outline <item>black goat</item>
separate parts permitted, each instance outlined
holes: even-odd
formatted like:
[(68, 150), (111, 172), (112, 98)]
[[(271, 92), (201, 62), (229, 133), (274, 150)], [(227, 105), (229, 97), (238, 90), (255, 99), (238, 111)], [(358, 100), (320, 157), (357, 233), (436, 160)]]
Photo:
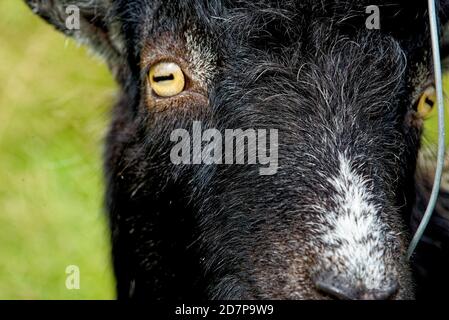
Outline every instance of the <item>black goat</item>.
[[(411, 266), (403, 256), (427, 202), (431, 170), (417, 170), (423, 119), (432, 102), (432, 64), (426, 2), (398, 0), (322, 0), (285, 1), (203, 0), (27, 0), (28, 5), (39, 15), (65, 33), (86, 43), (104, 56), (121, 87), (121, 97), (114, 110), (105, 157), (107, 188), (106, 198), (112, 236), (114, 265), (119, 298), (215, 298), (228, 299), (293, 298), (402, 299), (448, 295), (449, 239), (448, 191), (443, 192), (437, 211)], [(249, 147), (252, 133), (278, 135), (279, 141), (272, 139), (271, 157), (277, 150), (275, 170), (264, 175), (259, 164), (248, 161), (246, 165), (228, 165), (219, 153), (211, 165), (188, 160), (173, 161), (173, 132), (181, 129), (181, 136), (198, 134), (198, 122), (214, 136), (210, 141), (200, 137), (200, 148), (193, 146), (193, 158), (201, 159), (202, 148), (207, 141), (214, 151), (222, 150), (216, 134), (231, 129), (247, 130), (241, 146)], [(379, 7), (380, 28), (366, 28), (368, 5)], [(66, 28), (69, 4), (79, 9), (80, 29)], [(449, 1), (441, 1), (439, 9), (442, 24), (446, 23), (449, 10)], [(191, 141), (182, 139), (178, 145), (182, 151), (191, 150)]]

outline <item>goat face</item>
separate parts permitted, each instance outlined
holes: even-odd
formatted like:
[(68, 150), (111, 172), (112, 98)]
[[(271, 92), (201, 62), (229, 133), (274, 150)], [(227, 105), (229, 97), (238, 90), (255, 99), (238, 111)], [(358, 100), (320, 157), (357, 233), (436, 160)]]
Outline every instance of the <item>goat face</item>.
[[(146, 1), (142, 0), (50, 1), (28, 0), (29, 5), (39, 14), (65, 32), (90, 44), (105, 57), (121, 86), (121, 98), (115, 109), (113, 123), (107, 140), (106, 171), (108, 185), (107, 200), (113, 236), (113, 253), (119, 297), (135, 297), (286, 298), (318, 299), (323, 298), (374, 299), (413, 298), (411, 273), (404, 257), (408, 239), (407, 220), (413, 205), (414, 173), (422, 123), (413, 106), (430, 77), (429, 41), (425, 3), (411, 5), (409, 1), (392, 0), (379, 3), (381, 21), (380, 30), (369, 30), (366, 25), (366, 1), (287, 1), (282, 5), (275, 1)], [(259, 165), (177, 165), (170, 161), (171, 133), (180, 127), (191, 133), (193, 121), (200, 121), (204, 129), (278, 129), (278, 171), (272, 175), (260, 175)], [(81, 19), (80, 29), (72, 31), (64, 27), (65, 7), (71, 4), (79, 6)], [(156, 65), (161, 65), (163, 79), (147, 76)], [(155, 88), (151, 82), (160, 80), (169, 86), (169, 92)]]

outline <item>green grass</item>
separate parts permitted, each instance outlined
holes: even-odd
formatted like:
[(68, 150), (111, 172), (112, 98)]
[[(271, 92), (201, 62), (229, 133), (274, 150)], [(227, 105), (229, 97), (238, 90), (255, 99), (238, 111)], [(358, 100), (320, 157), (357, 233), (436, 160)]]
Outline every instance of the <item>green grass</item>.
[[(102, 201), (103, 195), (101, 164), (102, 141), (107, 123), (109, 108), (113, 100), (114, 84), (103, 64), (34, 16), (20, 0), (1, 0), (0, 5), (0, 299), (110, 299), (115, 297), (110, 261), (108, 236)], [(76, 265), (80, 267), (81, 290), (68, 290), (65, 286), (66, 275), (65, 270), (68, 265)]]

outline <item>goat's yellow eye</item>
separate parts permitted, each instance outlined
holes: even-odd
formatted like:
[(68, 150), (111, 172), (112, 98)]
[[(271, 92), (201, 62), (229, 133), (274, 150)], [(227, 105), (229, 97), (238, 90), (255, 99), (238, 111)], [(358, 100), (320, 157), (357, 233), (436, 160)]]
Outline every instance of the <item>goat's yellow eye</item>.
[(184, 90), (185, 84), (185, 78), (184, 74), (179, 65), (171, 62), (160, 62), (150, 67), (149, 78), (149, 82), (152, 89), (155, 94), (161, 97), (171, 97), (176, 95), (180, 93)]
[(437, 100), (436, 95), (435, 88), (432, 86), (426, 89), (421, 96), (418, 101), (417, 107), (416, 109), (418, 114), (421, 118), (425, 118), (429, 116), (437, 103), (436, 98)]

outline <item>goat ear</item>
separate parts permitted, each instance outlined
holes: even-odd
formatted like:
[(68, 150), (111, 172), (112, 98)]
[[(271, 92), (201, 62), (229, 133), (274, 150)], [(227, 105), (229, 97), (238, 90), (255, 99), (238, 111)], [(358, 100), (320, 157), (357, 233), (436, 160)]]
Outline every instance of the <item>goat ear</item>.
[(104, 57), (113, 71), (119, 65), (118, 60), (122, 58), (123, 45), (119, 37), (119, 26), (113, 23), (109, 15), (110, 5), (110, 0), (25, 0), (26, 4), (31, 8), (34, 13), (38, 15), (54, 27), (68, 36), (72, 37), (81, 43), (86, 44), (97, 53)]

